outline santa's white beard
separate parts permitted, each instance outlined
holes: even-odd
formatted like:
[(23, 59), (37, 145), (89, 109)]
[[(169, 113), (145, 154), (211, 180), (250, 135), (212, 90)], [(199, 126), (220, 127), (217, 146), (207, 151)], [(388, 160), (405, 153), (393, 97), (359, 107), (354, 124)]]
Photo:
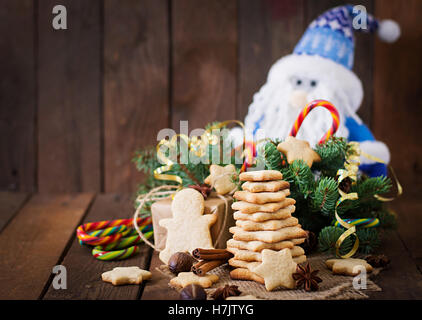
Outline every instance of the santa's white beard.
[[(264, 131), (259, 133), (259, 138), (266, 137), (274, 139), (276, 138), (285, 139), (289, 134), (298, 116), (305, 106), (298, 108), (292, 107), (289, 103), (291, 95), (294, 90), (287, 77), (282, 80), (277, 79), (277, 81), (267, 82), (254, 97), (245, 121), (246, 130), (248, 131), (250, 136), (252, 131), (256, 128), (256, 124), (261, 118), (259, 128)], [(332, 124), (332, 118), (328, 110), (320, 107), (311, 111), (305, 119), (297, 135), (297, 138), (308, 141), (313, 146), (318, 143), (321, 138), (328, 131)], [(343, 93), (334, 91), (332, 87), (320, 82), (316, 88), (307, 94), (307, 103), (317, 99), (323, 99), (332, 103), (338, 110), (340, 117), (340, 125), (335, 135), (347, 138), (349, 133), (345, 125), (345, 111), (343, 107), (347, 102)]]

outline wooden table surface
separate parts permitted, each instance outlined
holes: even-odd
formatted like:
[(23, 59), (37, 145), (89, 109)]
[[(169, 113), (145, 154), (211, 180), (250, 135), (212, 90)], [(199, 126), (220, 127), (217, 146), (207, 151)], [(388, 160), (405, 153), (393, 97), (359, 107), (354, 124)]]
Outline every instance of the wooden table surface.
[[(131, 300), (140, 299), (152, 300), (159, 299), (177, 299), (179, 294), (168, 288), (168, 279), (154, 270), (160, 263), (158, 256), (148, 247), (142, 244), (140, 254), (129, 259), (117, 262), (103, 262), (93, 258), (88, 248), (80, 246), (75, 237), (75, 230), (80, 223), (131, 217), (133, 213), (133, 198), (129, 195), (105, 194), (31, 194), (0, 192), (0, 299), (127, 299)], [(420, 229), (422, 218), (422, 202), (414, 199), (400, 198), (391, 205), (399, 217), (399, 229), (385, 236), (380, 252), (387, 254), (391, 261), (390, 267), (379, 274), (375, 281), (384, 291), (369, 293), (370, 299), (422, 299), (422, 233)], [(132, 285), (116, 287), (101, 281), (100, 276), (102, 272), (109, 270), (116, 266), (128, 266), (133, 265), (153, 271), (153, 279), (140, 286)], [(55, 290), (52, 285), (53, 276), (52, 268), (58, 264), (65, 265), (67, 272), (67, 290)]]

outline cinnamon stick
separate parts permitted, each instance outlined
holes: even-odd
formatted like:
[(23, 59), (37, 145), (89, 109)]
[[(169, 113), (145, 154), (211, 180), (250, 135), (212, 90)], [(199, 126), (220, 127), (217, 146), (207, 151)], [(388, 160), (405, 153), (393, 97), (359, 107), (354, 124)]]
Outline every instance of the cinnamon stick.
[(194, 272), (194, 268), (195, 269), (200, 267), (209, 261), (203, 260), (202, 260), (198, 262), (191, 267), (191, 271)]
[[(204, 275), (209, 271), (227, 262), (224, 260), (212, 260), (210, 261), (201, 261), (196, 264), (192, 267), (192, 272), (197, 275), (199, 276), (203, 276)], [(206, 263), (201, 263), (204, 262)]]
[(233, 257), (233, 254), (232, 254), (225, 249), (206, 249), (198, 248), (192, 251), (192, 253), (193, 257), (199, 260), (227, 260)]

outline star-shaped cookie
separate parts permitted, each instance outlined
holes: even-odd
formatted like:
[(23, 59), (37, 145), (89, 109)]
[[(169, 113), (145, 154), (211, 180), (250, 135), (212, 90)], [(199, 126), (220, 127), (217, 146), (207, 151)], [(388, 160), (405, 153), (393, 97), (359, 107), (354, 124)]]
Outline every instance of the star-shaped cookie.
[(366, 262), (366, 260), (360, 259), (349, 258), (347, 259), (332, 259), (326, 260), (326, 264), (328, 268), (332, 270), (333, 274), (340, 274), (344, 275), (355, 276), (360, 273), (360, 268), (356, 266), (364, 267), (369, 274), (373, 269), (371, 265)]
[(210, 175), (205, 178), (204, 182), (209, 185), (213, 186), (218, 194), (223, 195), (228, 193), (236, 188), (236, 184), (232, 181), (232, 177), (236, 175), (236, 170), (235, 166), (231, 164), (223, 167), (218, 165), (212, 164), (210, 167)]
[(160, 252), (159, 257), (161, 261), (167, 264), (171, 256), (177, 252), (190, 252), (197, 248), (213, 248), (212, 240), (210, 232), (210, 226), (216, 222), (217, 218), (217, 214), (204, 214), (204, 199), (201, 193), (191, 188), (187, 188), (178, 192), (173, 199), (171, 207), (172, 213), (172, 218), (159, 220), (159, 225), (167, 229), (167, 235), (165, 249)]
[(217, 282), (219, 279), (218, 275), (212, 274), (208, 274), (204, 276), (200, 276), (196, 275), (192, 272), (180, 272), (177, 277), (171, 279), (170, 282), (171, 285), (184, 288), (186, 286), (190, 284), (196, 284), (202, 286), (203, 288), (207, 288), (211, 287), (213, 283)]
[(317, 162), (321, 161), (320, 156), (312, 149), (307, 141), (297, 139), (291, 136), (288, 136), (285, 141), (278, 144), (277, 149), (281, 152), (286, 155), (289, 164), (296, 160), (302, 160), (306, 162), (309, 167), (312, 167), (313, 162)]
[(110, 271), (102, 273), (102, 279), (103, 281), (112, 283), (113, 285), (136, 284), (140, 284), (144, 280), (150, 279), (152, 275), (150, 271), (143, 270), (136, 266), (131, 267), (117, 267)]
[(297, 264), (293, 260), (291, 252), (289, 249), (284, 249), (280, 251), (275, 251), (267, 249), (262, 250), (262, 263), (256, 267), (250, 270), (264, 279), (266, 290), (271, 291), (279, 286), (291, 289), (295, 288), (295, 281), (291, 275), (296, 271)]

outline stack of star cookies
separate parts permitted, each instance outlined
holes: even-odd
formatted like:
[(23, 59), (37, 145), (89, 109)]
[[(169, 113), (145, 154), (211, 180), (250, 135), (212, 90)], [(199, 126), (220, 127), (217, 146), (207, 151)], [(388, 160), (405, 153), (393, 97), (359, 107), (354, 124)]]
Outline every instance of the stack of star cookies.
[(250, 271), (262, 263), (262, 250), (267, 249), (278, 251), (288, 248), (295, 262), (299, 264), (307, 260), (304, 251), (299, 245), (304, 242), (306, 234), (299, 224), (297, 219), (291, 215), (295, 210), (295, 200), (287, 197), (290, 195), (289, 182), (282, 180), (282, 175), (279, 171), (271, 170), (243, 172), (239, 177), (240, 181), (245, 181), (242, 186), (243, 191), (238, 191), (233, 195), (237, 201), (233, 203), (234, 217), (236, 221), (236, 226), (229, 228), (234, 237), (227, 242), (227, 250), (235, 256), (228, 261), (230, 265), (236, 268), (230, 272), (232, 279), (253, 280), (264, 284), (264, 279)]

